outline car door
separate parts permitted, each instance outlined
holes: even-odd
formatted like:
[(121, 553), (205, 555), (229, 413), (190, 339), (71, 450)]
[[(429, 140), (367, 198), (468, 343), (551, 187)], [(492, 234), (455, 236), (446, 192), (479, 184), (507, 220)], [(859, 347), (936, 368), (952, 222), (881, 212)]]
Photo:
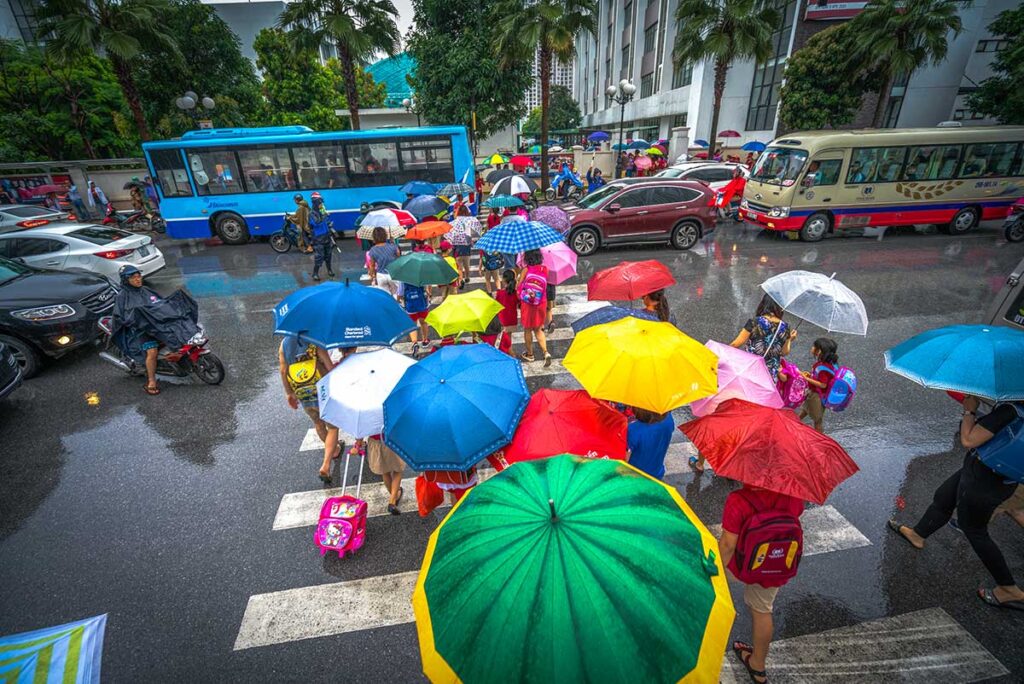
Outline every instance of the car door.
[(613, 199), (605, 209), (608, 214), (603, 223), (604, 236), (607, 241), (627, 241), (642, 238), (648, 233), (658, 234), (658, 230), (650, 227), (649, 218), (651, 200), (653, 199), (652, 189), (633, 187)]
[(13, 240), (14, 244), (6, 250), (12, 258), (16, 258), (29, 265), (39, 268), (59, 270), (63, 268), (69, 252), (69, 246), (58, 240), (39, 237), (20, 237)]
[(680, 219), (685, 216), (699, 213), (701, 202), (694, 205), (694, 201), (703, 198), (703, 195), (694, 189), (676, 186), (666, 186), (652, 189), (652, 203), (649, 208), (650, 225), (653, 232), (655, 228), (662, 237), (669, 235)]

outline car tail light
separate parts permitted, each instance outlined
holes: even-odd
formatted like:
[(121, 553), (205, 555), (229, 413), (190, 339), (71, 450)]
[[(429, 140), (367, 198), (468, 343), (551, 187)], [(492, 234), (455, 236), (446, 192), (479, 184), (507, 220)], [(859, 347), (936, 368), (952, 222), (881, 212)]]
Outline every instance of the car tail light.
[(94, 255), (107, 259), (117, 259), (125, 257), (132, 253), (135, 249), (122, 249), (120, 250), (111, 250), (98, 252)]
[(16, 225), (20, 227), (27, 228), (32, 228), (46, 225), (51, 221), (42, 219), (36, 219), (32, 220), (27, 220), (19, 222)]

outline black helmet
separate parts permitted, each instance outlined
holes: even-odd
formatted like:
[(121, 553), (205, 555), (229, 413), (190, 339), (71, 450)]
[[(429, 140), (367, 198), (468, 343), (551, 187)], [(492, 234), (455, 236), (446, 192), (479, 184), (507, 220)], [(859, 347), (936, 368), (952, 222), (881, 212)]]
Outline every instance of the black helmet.
[(298, 202), (303, 200), (303, 196), (299, 193), (296, 193), (293, 198), (294, 202)]
[(129, 279), (136, 274), (142, 274), (137, 267), (127, 264), (120, 268), (118, 272), (120, 280), (122, 284), (127, 284)]

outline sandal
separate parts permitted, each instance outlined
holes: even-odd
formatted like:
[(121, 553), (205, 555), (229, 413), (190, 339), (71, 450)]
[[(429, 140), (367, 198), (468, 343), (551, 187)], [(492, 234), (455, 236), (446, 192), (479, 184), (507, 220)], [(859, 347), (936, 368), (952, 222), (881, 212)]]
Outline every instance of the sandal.
[(985, 588), (980, 588), (977, 592), (978, 597), (987, 604), (999, 608), (1013, 610), (1024, 611), (1024, 600), (1016, 600), (1000, 601), (994, 594), (993, 590)]
[(332, 478), (329, 473), (325, 475), (323, 472), (318, 472), (318, 475), (321, 481), (326, 484), (332, 484)]
[[(768, 680), (766, 672), (762, 670), (756, 670), (751, 667), (748, 660), (754, 651), (750, 645), (740, 641), (734, 641), (732, 647), (734, 652), (745, 668), (751, 680), (757, 684), (766, 684)], [(747, 654), (746, 659), (743, 654)]]
[(148, 385), (144, 385), (144, 391), (148, 394), (152, 396), (159, 395), (161, 391), (158, 385), (151, 385), (153, 386)]
[(521, 354), (519, 358), (524, 361), (529, 362), (531, 363), (535, 361), (535, 357), (531, 355), (524, 353), (522, 354)]
[(696, 456), (690, 456), (688, 460), (688, 464), (695, 472), (700, 473), (704, 473), (704, 466)]
[(552, 357), (550, 353), (545, 353), (544, 358), (544, 367), (546, 368), (551, 366), (552, 362)]
[(901, 528), (906, 527), (905, 525), (901, 525), (894, 519), (890, 519), (887, 523), (887, 527), (910, 546), (916, 550), (921, 550), (920, 548), (913, 544), (909, 538), (901, 532)]
[(400, 487), (398, 496), (395, 502), (396, 507), (401, 502), (404, 495), (404, 488)]

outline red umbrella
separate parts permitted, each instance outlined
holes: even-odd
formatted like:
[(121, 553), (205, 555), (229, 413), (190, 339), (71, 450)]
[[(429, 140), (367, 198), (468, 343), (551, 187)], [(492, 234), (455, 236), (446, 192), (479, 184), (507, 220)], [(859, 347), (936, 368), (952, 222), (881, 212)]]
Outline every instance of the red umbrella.
[(650, 260), (636, 262), (624, 261), (617, 265), (597, 272), (588, 281), (588, 299), (595, 300), (630, 301), (638, 299), (647, 294), (674, 285), (676, 281), (667, 267), (658, 261)]
[(741, 137), (740, 133), (734, 130), (728, 129), (729, 130), (722, 131), (717, 134), (717, 137), (722, 138), (736, 138)]
[(802, 423), (791, 410), (769, 408), (738, 399), (732, 399), (722, 403), (713, 414), (684, 423), (679, 428), (694, 444), (718, 475), (822, 505), (836, 486), (859, 470), (857, 465), (837, 442)]
[(508, 463), (544, 458), (564, 453), (597, 458), (626, 459), (627, 420), (625, 416), (593, 398), (584, 390), (564, 390), (540, 389), (531, 397), (512, 441), (503, 453)]
[(527, 167), (531, 165), (533, 161), (530, 157), (522, 155), (516, 155), (509, 160), (509, 164), (515, 167)]
[(44, 185), (39, 185), (32, 189), (34, 195), (43, 195), (51, 193), (64, 193), (65, 191), (63, 186), (52, 184), (48, 184)]

